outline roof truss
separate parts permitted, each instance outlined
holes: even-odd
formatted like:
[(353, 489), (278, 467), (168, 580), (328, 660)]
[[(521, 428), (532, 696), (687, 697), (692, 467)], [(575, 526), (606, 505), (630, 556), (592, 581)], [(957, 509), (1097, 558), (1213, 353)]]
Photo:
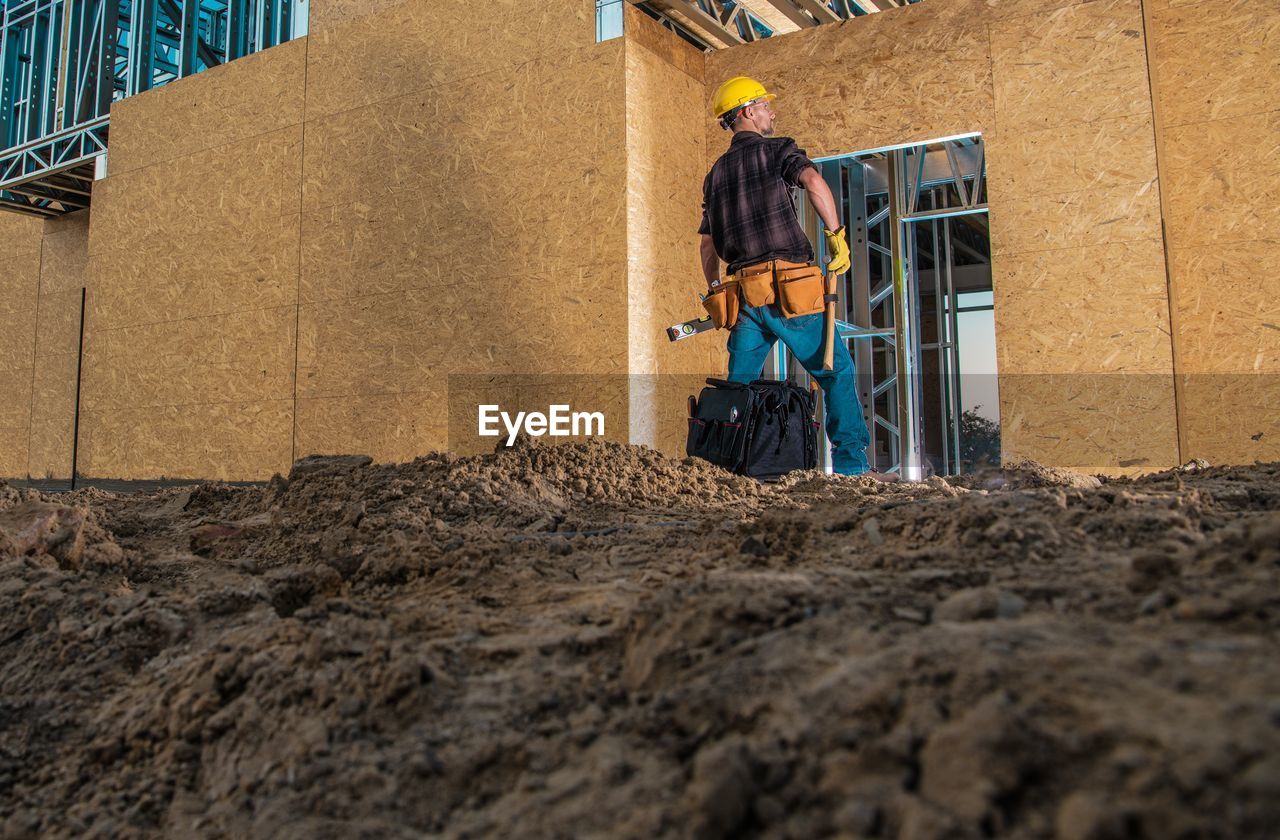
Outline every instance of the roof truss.
[(721, 49), (769, 37), (903, 6), (919, 0), (628, 0), (670, 26), (679, 30), (712, 49)]

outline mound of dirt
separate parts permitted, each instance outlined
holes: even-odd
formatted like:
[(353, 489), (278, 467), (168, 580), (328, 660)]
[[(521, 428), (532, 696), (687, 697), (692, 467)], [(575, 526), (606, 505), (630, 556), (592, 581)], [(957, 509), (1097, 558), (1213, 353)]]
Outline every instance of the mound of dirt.
[(969, 837), (1270, 837), (1280, 817), (1280, 618), (1280, 466), (1178, 470), (1141, 479), (1099, 480), (1030, 465), (975, 477), (896, 485), (803, 472), (767, 486), (636, 447), (523, 445), (484, 457), (429, 456), (394, 466), (355, 456), (306, 458), (262, 488), (206, 484), (131, 496), (90, 491), (48, 496), (0, 485), (0, 837), (477, 835)]

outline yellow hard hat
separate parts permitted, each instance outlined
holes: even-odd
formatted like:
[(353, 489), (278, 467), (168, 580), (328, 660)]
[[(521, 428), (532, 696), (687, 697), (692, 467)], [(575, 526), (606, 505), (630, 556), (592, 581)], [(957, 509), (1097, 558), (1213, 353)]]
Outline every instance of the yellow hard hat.
[(773, 100), (776, 96), (768, 92), (761, 83), (748, 77), (738, 76), (725, 81), (717, 90), (713, 99), (713, 116), (718, 119), (734, 109), (761, 101)]

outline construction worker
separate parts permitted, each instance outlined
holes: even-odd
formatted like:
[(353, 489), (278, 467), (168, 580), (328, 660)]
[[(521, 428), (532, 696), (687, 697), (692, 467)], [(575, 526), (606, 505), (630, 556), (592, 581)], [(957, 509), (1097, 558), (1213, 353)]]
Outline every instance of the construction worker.
[[(792, 138), (774, 137), (775, 115), (771, 103), (774, 98), (759, 81), (739, 76), (722, 83), (713, 99), (713, 115), (733, 136), (728, 150), (715, 162), (705, 180), (700, 250), (703, 269), (712, 297), (721, 289), (745, 292), (732, 303), (737, 318), (728, 317), (729, 380), (744, 383), (758, 378), (774, 342), (780, 339), (824, 391), (827, 436), (833, 448), (832, 463), (835, 473), (858, 475), (870, 472), (865, 452), (870, 437), (857, 396), (853, 361), (843, 340), (835, 342), (832, 370), (824, 370), (824, 325), (822, 312), (785, 317), (779, 301), (752, 307), (746, 283), (750, 278), (770, 278), (775, 290), (782, 273), (819, 275), (811, 246), (798, 221), (792, 201), (792, 188), (803, 188), (825, 226), (829, 272), (840, 274), (850, 267), (849, 247), (831, 192), (814, 164)], [(767, 288), (754, 299), (774, 301), (774, 295)], [(720, 261), (727, 263), (726, 278), (721, 280)]]

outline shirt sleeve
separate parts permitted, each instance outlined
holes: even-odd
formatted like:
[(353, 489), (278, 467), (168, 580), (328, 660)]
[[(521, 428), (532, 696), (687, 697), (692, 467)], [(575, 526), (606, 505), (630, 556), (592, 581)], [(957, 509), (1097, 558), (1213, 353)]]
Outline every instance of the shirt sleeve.
[(800, 187), (799, 178), (808, 167), (817, 167), (807, 156), (804, 150), (799, 148), (793, 139), (787, 138), (780, 143), (778, 151), (779, 173), (784, 182), (792, 187)]
[(702, 214), (701, 222), (698, 229), (699, 235), (710, 235), (711, 231), (707, 210), (706, 190), (710, 179), (710, 173), (704, 178), (703, 191)]

